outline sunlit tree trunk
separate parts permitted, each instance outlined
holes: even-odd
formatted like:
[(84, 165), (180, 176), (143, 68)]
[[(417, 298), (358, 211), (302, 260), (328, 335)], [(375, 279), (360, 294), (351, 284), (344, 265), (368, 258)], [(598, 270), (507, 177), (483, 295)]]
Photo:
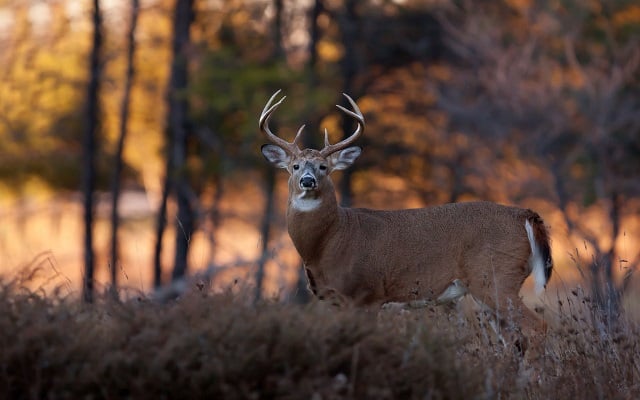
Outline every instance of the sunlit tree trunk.
[(121, 177), (123, 166), (123, 153), (125, 141), (127, 134), (127, 124), (129, 119), (130, 99), (131, 89), (134, 77), (135, 34), (136, 30), (139, 10), (139, 0), (132, 0), (131, 5), (130, 23), (127, 35), (127, 66), (125, 78), (125, 83), (120, 113), (120, 118), (119, 135), (116, 149), (114, 171), (112, 183), (111, 231), (111, 247), (110, 251), (111, 269), (111, 281), (113, 294), (117, 296), (117, 285), (119, 253), (118, 242), (119, 214), (119, 199), (121, 188)]
[(99, 127), (99, 101), (98, 96), (99, 92), (101, 69), (100, 56), (102, 45), (102, 20), (99, 0), (93, 0), (92, 18), (93, 30), (92, 47), (90, 57), (90, 63), (89, 80), (87, 90), (87, 104), (85, 128), (83, 144), (83, 152), (84, 156), (83, 165), (84, 221), (84, 266), (83, 289), (83, 299), (87, 302), (93, 302), (94, 296), (94, 270), (95, 262), (94, 258), (93, 241), (94, 194), (96, 171), (95, 163), (96, 151), (96, 145)]

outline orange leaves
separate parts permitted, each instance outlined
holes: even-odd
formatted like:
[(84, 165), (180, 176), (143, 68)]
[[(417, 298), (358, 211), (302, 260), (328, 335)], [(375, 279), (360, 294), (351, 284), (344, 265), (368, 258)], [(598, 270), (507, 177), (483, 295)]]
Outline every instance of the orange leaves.
[(620, 27), (627, 25), (635, 25), (636, 29), (640, 29), (640, 6), (638, 5), (632, 4), (614, 14), (612, 19), (615, 26)]

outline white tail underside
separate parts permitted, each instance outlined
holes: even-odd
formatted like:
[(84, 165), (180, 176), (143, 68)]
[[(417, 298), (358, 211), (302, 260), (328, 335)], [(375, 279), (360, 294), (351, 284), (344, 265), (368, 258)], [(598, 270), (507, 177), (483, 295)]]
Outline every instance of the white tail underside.
[(528, 219), (525, 223), (525, 227), (531, 248), (531, 255), (529, 260), (529, 264), (531, 268), (535, 284), (535, 289), (536, 295), (539, 295), (543, 290), (546, 284), (545, 269), (545, 264), (544, 260), (534, 236), (533, 229)]

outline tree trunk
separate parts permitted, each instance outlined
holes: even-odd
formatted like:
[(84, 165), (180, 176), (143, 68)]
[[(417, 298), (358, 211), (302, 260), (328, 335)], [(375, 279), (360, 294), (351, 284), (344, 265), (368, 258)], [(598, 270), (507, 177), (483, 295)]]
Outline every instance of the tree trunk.
[[(159, 289), (162, 285), (162, 266), (161, 262), (163, 238), (167, 223), (167, 203), (170, 190), (171, 181), (170, 176), (170, 171), (172, 171), (172, 164), (170, 155), (167, 153), (167, 171), (164, 178), (163, 186), (160, 204), (160, 208), (158, 212), (156, 227), (156, 240), (154, 248), (154, 268), (153, 270), (154, 288)], [(169, 137), (167, 149), (170, 149), (172, 141)]]
[[(347, 0), (345, 7), (345, 15), (340, 27), (345, 51), (341, 66), (343, 78), (343, 92), (357, 99), (357, 95), (354, 92), (354, 83), (358, 70), (358, 64), (356, 49), (358, 18), (356, 11), (356, 0)], [(352, 175), (354, 171), (354, 167), (344, 170), (339, 186), (341, 197), (341, 205), (349, 208), (352, 204)], [(351, 117), (343, 114), (341, 127), (343, 132), (343, 138), (350, 136), (354, 128), (354, 122)], [(341, 103), (342, 106), (350, 110), (351, 106), (346, 99), (342, 96)]]
[(318, 22), (320, 16), (324, 9), (323, 0), (315, 0), (312, 7), (310, 11), (309, 21), (310, 33), (310, 39), (308, 51), (309, 51), (309, 65), (312, 76), (316, 77), (315, 76), (315, 69), (317, 65), (318, 57), (318, 45), (320, 38), (320, 28)]
[(275, 186), (275, 172), (274, 168), (266, 168), (266, 194), (264, 211), (264, 215), (261, 228), (262, 245), (261, 256), (258, 263), (258, 267), (256, 273), (255, 302), (259, 301), (262, 297), (262, 291), (265, 272), (265, 267), (268, 257), (268, 246), (270, 238), (270, 230), (272, 221)]
[[(188, 269), (188, 257), (191, 238), (195, 229), (195, 214), (190, 195), (191, 192), (185, 177), (178, 177), (179, 182), (175, 185), (178, 210), (176, 225), (176, 249), (174, 267), (172, 274), (172, 280), (176, 280), (182, 278), (186, 273)], [(182, 163), (184, 166), (184, 159)]]
[(188, 141), (191, 133), (188, 118), (188, 99), (184, 96), (188, 83), (188, 57), (187, 52), (190, 42), (190, 27), (194, 17), (193, 0), (177, 0), (174, 18), (174, 29), (173, 60), (171, 82), (169, 96), (169, 125), (174, 141), (173, 153), (175, 177), (175, 192), (178, 209), (176, 225), (176, 249), (174, 266), (172, 277), (175, 280), (184, 276), (188, 268), (188, 254), (191, 237), (195, 229), (195, 218), (190, 187), (186, 167)]
[(188, 253), (191, 237), (195, 228), (195, 217), (191, 200), (192, 194), (188, 181), (188, 175), (186, 171), (187, 145), (191, 133), (188, 118), (188, 101), (184, 94), (187, 88), (188, 80), (188, 56), (187, 52), (190, 41), (190, 27), (194, 17), (193, 0), (177, 0), (173, 20), (173, 57), (167, 95), (168, 108), (166, 170), (161, 203), (157, 221), (156, 242), (154, 253), (154, 284), (157, 288), (161, 283), (161, 265), (162, 239), (166, 225), (167, 200), (170, 194), (174, 190), (178, 209), (176, 224), (176, 246), (172, 279), (177, 279), (185, 275), (188, 267)]
[(102, 44), (102, 37), (101, 26), (102, 20), (99, 0), (93, 0), (93, 7), (92, 20), (94, 29), (90, 62), (89, 80), (87, 90), (87, 106), (85, 128), (83, 144), (84, 164), (83, 170), (84, 218), (84, 266), (83, 289), (83, 299), (87, 302), (93, 302), (94, 296), (94, 273), (93, 228), (94, 204), (93, 196), (95, 187), (96, 166), (95, 168), (96, 144), (99, 127), (99, 101), (98, 97), (101, 71), (100, 56)]
[[(318, 51), (318, 45), (320, 38), (320, 27), (318, 23), (319, 18), (324, 9), (323, 0), (315, 0), (309, 11), (308, 19), (310, 40), (308, 46), (309, 58), (306, 75), (308, 91), (311, 93), (316, 91), (319, 84), (319, 80), (317, 75)], [(303, 134), (302, 139), (302, 146), (306, 148), (315, 148), (320, 141), (321, 137), (319, 130), (320, 120), (320, 116), (315, 109), (316, 107), (313, 96), (308, 96), (305, 100), (305, 114), (308, 120), (306, 127), (307, 134)]]
[[(275, 173), (273, 168), (268, 168), (266, 174), (266, 186), (264, 214), (261, 228), (262, 246), (262, 250), (260, 258), (258, 262), (255, 279), (256, 279), (255, 287), (254, 300), (256, 302), (262, 298), (262, 291), (265, 272), (265, 267), (268, 256), (268, 246), (270, 239), (270, 232), (273, 210), (275, 179)], [(282, 34), (283, 0), (273, 0), (275, 9), (275, 17), (273, 34), (274, 48), (272, 56), (273, 61), (278, 62), (284, 59), (284, 52)]]
[(121, 106), (120, 117), (119, 136), (116, 150), (114, 171), (112, 185), (111, 230), (111, 247), (110, 251), (111, 269), (111, 281), (113, 294), (117, 296), (117, 285), (119, 252), (118, 243), (119, 213), (119, 199), (121, 188), (121, 177), (123, 166), (123, 153), (125, 141), (127, 134), (127, 124), (129, 117), (130, 101), (131, 89), (134, 77), (135, 34), (136, 30), (139, 10), (139, 0), (132, 0), (131, 6), (130, 23), (129, 29), (127, 35), (127, 65), (123, 95)]
[(284, 57), (284, 50), (282, 37), (283, 27), (283, 13), (284, 9), (283, 0), (273, 0), (275, 9), (274, 25), (274, 29), (273, 33), (274, 37), (274, 51), (272, 57), (276, 60), (282, 60)]
[(614, 282), (613, 269), (618, 261), (615, 248), (618, 237), (620, 233), (621, 213), (620, 214), (622, 203), (621, 196), (614, 188), (609, 195), (610, 208), (609, 209), (609, 218), (612, 224), (611, 233), (611, 244), (609, 249), (603, 257), (604, 279), (604, 288), (606, 295), (605, 299), (606, 303), (604, 304), (607, 315), (615, 319), (620, 314), (623, 285), (619, 285)]

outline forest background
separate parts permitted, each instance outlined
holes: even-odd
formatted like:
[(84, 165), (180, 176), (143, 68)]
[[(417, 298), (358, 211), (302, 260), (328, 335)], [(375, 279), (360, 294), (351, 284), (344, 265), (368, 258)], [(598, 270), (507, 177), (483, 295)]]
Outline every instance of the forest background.
[(45, 292), (63, 289), (91, 301), (95, 291), (145, 292), (194, 275), (216, 287), (257, 285), (256, 296), (292, 297), (304, 293), (300, 262), (285, 230), (286, 174), (273, 171), (258, 151), (264, 140), (257, 128), (257, 118), (270, 95), (279, 88), (289, 97), (274, 120), (278, 133), (289, 140), (300, 124), (307, 123), (305, 145), (319, 147), (322, 129), (327, 128), (333, 142), (353, 127), (335, 111), (345, 92), (355, 98), (364, 113), (368, 125), (360, 143), (365, 150), (353, 169), (336, 176), (342, 205), (379, 208), (405, 208), (479, 199), (536, 208), (550, 227), (556, 266), (550, 289), (564, 290), (568, 282), (581, 281), (601, 306), (616, 312), (623, 306), (639, 308), (633, 275), (640, 261), (640, 6), (632, 0), (504, 0), (491, 2), (419, 0), (207, 0), (32, 0), (0, 0), (0, 213), (0, 272), (6, 276), (27, 271), (38, 274), (32, 283)]

